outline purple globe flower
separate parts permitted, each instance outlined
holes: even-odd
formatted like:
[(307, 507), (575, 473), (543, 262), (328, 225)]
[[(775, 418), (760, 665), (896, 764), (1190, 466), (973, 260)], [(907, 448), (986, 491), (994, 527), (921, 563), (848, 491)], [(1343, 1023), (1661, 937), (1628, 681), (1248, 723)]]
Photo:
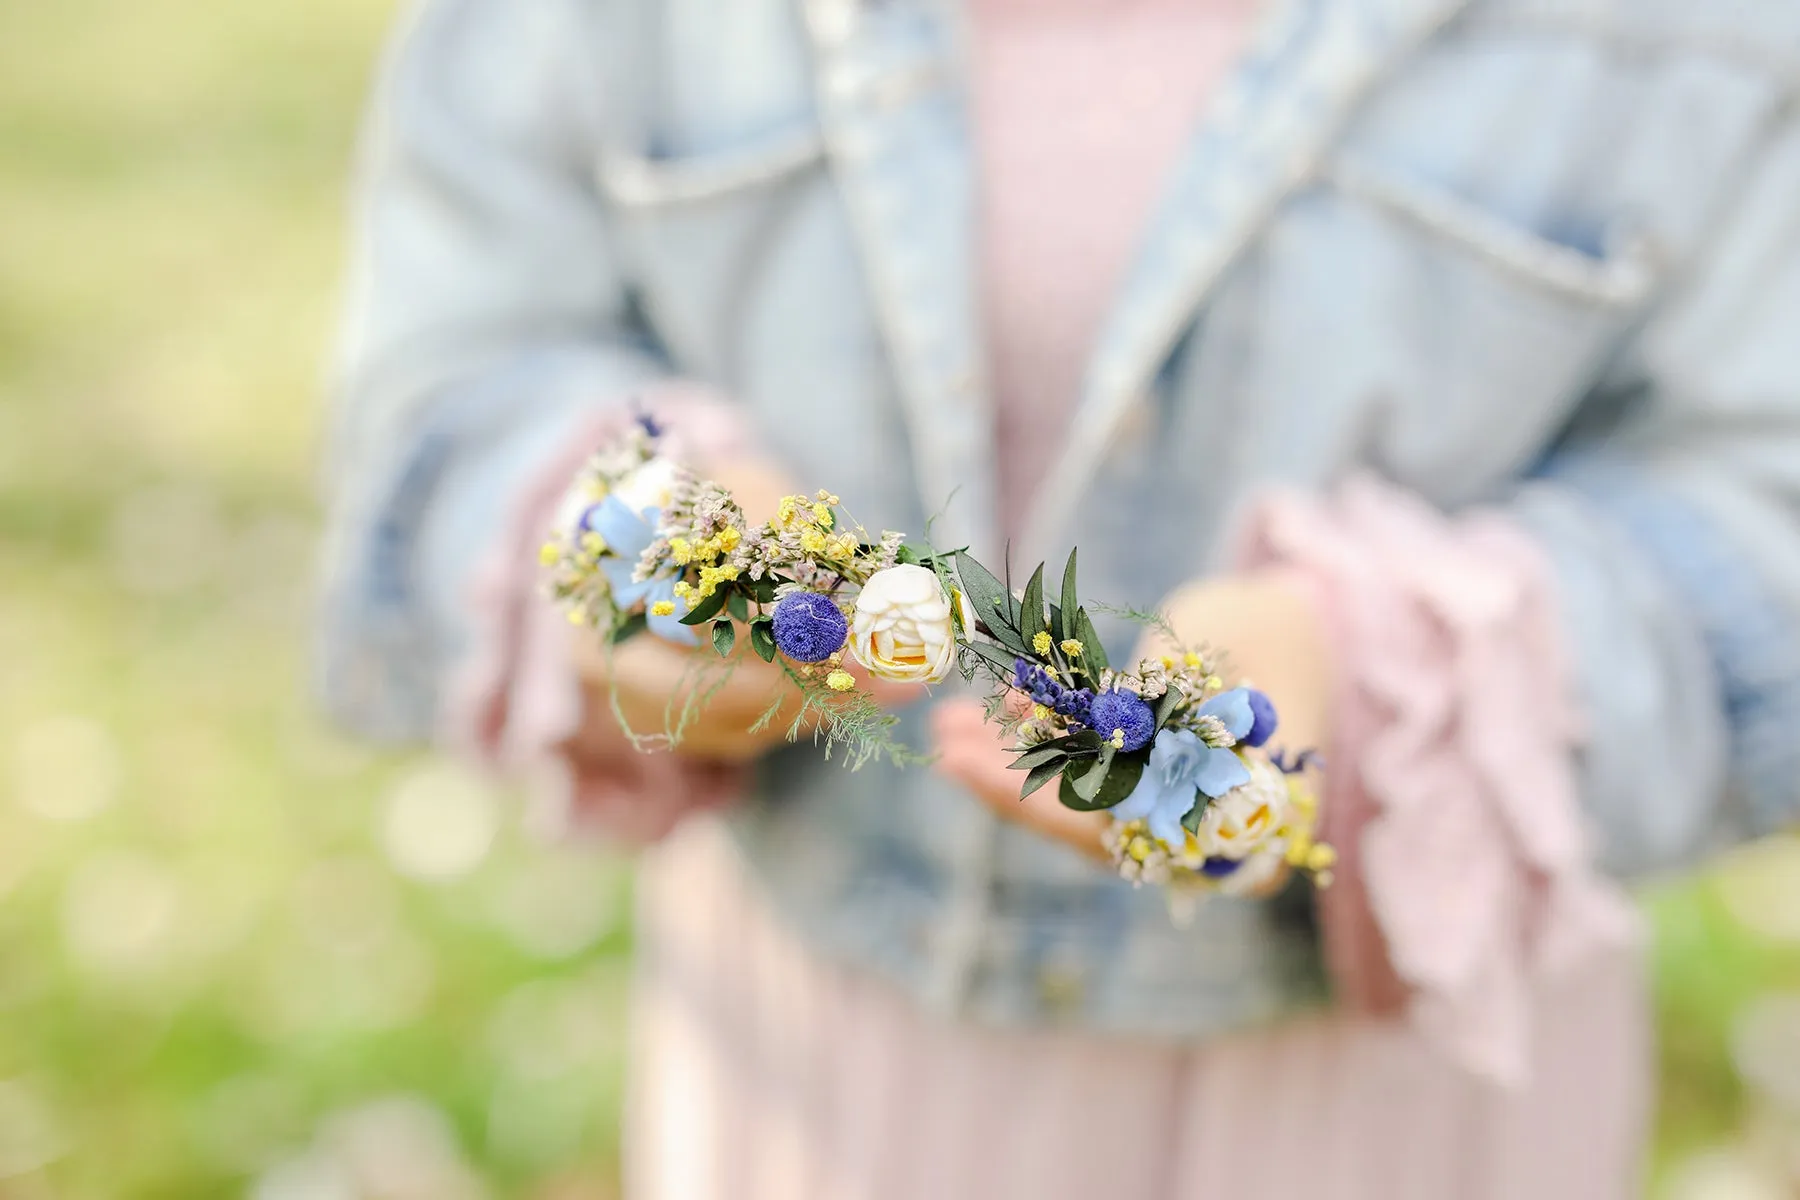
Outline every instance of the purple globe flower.
[(1122, 735), (1122, 750), (1135, 751), (1148, 744), (1154, 733), (1155, 717), (1149, 705), (1139, 696), (1123, 689), (1113, 689), (1098, 694), (1091, 703), (1089, 725), (1104, 738), (1112, 738), (1116, 732)]
[(843, 613), (830, 598), (817, 592), (797, 591), (786, 596), (777, 605), (773, 616), (772, 631), (777, 647), (789, 660), (808, 663), (824, 661), (841, 648), (847, 639), (848, 623)]
[(1245, 689), (1252, 716), (1251, 728), (1240, 740), (1250, 747), (1259, 747), (1265, 744), (1275, 732), (1279, 723), (1277, 711), (1273, 703), (1267, 695), (1253, 688)]

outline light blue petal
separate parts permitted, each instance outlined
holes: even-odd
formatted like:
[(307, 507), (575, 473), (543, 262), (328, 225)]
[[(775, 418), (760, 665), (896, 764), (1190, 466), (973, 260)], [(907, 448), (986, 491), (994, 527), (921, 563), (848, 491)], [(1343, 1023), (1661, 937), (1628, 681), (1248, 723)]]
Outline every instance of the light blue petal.
[(1210, 797), (1217, 798), (1237, 787), (1250, 782), (1251, 775), (1243, 763), (1230, 749), (1209, 748), (1195, 777), (1195, 783), (1199, 790)]
[(1156, 809), (1148, 818), (1148, 825), (1151, 832), (1171, 848), (1181, 848), (1185, 843), (1185, 831), (1180, 823), (1183, 816), (1192, 809), (1198, 797), (1191, 789), (1171, 789), (1164, 792)]
[(1234, 738), (1241, 740), (1249, 733), (1254, 724), (1254, 714), (1250, 702), (1248, 689), (1239, 687), (1220, 694), (1205, 702), (1200, 709), (1200, 715), (1217, 717)]
[(698, 644), (697, 631), (692, 627), (681, 624), (680, 619), (689, 609), (686, 602), (675, 598), (673, 590), (673, 580), (656, 580), (647, 584), (651, 589), (647, 597), (648, 603), (652, 605), (663, 600), (671, 600), (676, 606), (676, 612), (666, 616), (652, 614), (647, 617), (648, 630), (654, 635), (666, 641), (683, 646), (693, 646)]
[(1123, 822), (1147, 818), (1157, 807), (1164, 789), (1160, 780), (1152, 770), (1147, 769), (1141, 776), (1137, 785), (1124, 801), (1108, 811), (1117, 820)]
[(605, 542), (609, 551), (621, 558), (635, 562), (654, 538), (654, 526), (614, 496), (608, 496), (584, 515), (583, 522), (586, 527), (599, 535)]
[(601, 559), (600, 567), (609, 582), (614, 604), (620, 611), (631, 611), (649, 598), (659, 582), (668, 582), (672, 587), (672, 581), (636, 581), (632, 579), (638, 559), (609, 559)]

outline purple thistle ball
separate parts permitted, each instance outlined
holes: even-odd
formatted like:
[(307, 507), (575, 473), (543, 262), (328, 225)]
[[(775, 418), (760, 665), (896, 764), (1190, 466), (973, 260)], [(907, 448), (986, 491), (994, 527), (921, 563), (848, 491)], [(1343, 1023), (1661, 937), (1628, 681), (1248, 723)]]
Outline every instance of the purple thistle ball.
[(1104, 738), (1109, 738), (1117, 731), (1122, 734), (1122, 749), (1129, 752), (1139, 750), (1150, 741), (1155, 731), (1155, 717), (1148, 704), (1136, 694), (1120, 689), (1112, 689), (1101, 693), (1092, 700), (1088, 724)]
[(789, 594), (778, 603), (773, 614), (772, 633), (778, 649), (790, 660), (806, 663), (821, 662), (844, 646), (848, 633), (848, 623), (843, 613), (830, 598), (817, 592), (798, 591)]
[(1263, 746), (1275, 732), (1279, 723), (1277, 711), (1271, 699), (1264, 692), (1251, 688), (1246, 690), (1247, 698), (1253, 719), (1250, 729), (1240, 741), (1253, 748)]

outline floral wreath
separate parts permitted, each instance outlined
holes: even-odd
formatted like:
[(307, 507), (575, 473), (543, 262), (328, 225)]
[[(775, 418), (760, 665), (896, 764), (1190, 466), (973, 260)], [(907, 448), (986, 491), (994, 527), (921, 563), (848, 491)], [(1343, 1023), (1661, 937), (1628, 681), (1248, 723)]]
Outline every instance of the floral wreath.
[[(1254, 687), (1225, 687), (1212, 654), (1196, 648), (1114, 669), (1077, 592), (1077, 552), (1071, 552), (1055, 595), (1047, 595), (1042, 563), (1018, 592), (963, 550), (938, 551), (891, 530), (875, 536), (847, 517), (834, 493), (784, 496), (772, 521), (753, 526), (729, 492), (658, 452), (660, 429), (646, 417), (588, 460), (540, 553), (552, 595), (575, 624), (593, 627), (608, 647), (646, 632), (684, 646), (709, 641), (720, 662), (682, 691), (659, 735), (630, 734), (644, 751), (674, 745), (736, 661), (741, 638), (763, 662), (779, 663), (801, 702), (786, 731), (791, 741), (809, 729), (827, 757), (838, 752), (853, 770), (877, 759), (903, 765), (925, 761), (892, 737), (898, 720), (857, 684), (846, 659), (877, 679), (930, 686), (956, 672), (988, 686), (988, 715), (1013, 742), (1023, 798), (1056, 781), (1059, 802), (1071, 809), (1112, 816), (1102, 840), (1122, 877), (1178, 890), (1262, 893), (1296, 870), (1325, 885), (1336, 855), (1315, 837), (1319, 807), (1305, 777), (1319, 759), (1309, 750), (1290, 758), (1266, 748), (1279, 723), (1275, 705)], [(1176, 641), (1159, 614), (1097, 608), (1161, 629)], [(789, 696), (777, 695), (752, 731), (780, 719)]]

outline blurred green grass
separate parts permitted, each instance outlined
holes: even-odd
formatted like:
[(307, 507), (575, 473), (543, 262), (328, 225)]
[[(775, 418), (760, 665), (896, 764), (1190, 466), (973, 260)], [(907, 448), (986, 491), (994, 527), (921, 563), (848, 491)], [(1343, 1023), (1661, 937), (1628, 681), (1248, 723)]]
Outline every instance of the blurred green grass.
[[(611, 858), (532, 846), (493, 800), (444, 768), (365, 751), (324, 730), (307, 706), (304, 672), (320, 374), (337, 286), (353, 130), (391, 4), (322, 0), (303, 6), (219, 5), (197, 0), (65, 0), (0, 5), (0, 767), (0, 1197), (209, 1197), (335, 1195), (307, 1183), (387, 1165), (430, 1195), (610, 1196), (623, 1016), (628, 870)], [(1800, 954), (1746, 932), (1705, 880), (1654, 895), (1664, 1088), (1658, 1142), (1665, 1156), (1706, 1144), (1735, 1128), (1744, 1098), (1727, 1055), (1731, 1017), (1759, 990), (1800, 987)], [(387, 830), (422, 810), (458, 814), (426, 861), (385, 853)]]

